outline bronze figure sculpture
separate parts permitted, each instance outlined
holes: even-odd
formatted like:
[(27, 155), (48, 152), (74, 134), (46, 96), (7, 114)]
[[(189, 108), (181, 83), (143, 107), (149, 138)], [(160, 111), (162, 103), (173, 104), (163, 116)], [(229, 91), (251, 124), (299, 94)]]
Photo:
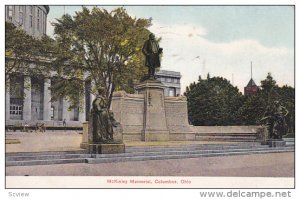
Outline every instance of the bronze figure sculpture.
[(155, 39), (155, 35), (151, 33), (149, 36), (149, 39), (145, 41), (142, 51), (145, 56), (145, 66), (149, 67), (148, 68), (148, 75), (147, 79), (155, 79), (155, 69), (160, 67), (160, 54), (161, 54), (163, 49), (159, 47), (159, 45), (157, 41)]
[(113, 121), (115, 122), (114, 118), (112, 121), (113, 115), (109, 111), (107, 106), (107, 102), (104, 96), (104, 90), (105, 89), (102, 88), (98, 89), (98, 94), (92, 103), (92, 108), (91, 113), (92, 119), (92, 123), (93, 141), (96, 143), (105, 143), (112, 142), (113, 140)]
[(285, 120), (285, 119), (289, 112), (288, 111), (285, 107), (281, 105), (279, 101), (274, 101), (274, 102), (270, 107), (269, 105), (264, 115), (264, 116), (261, 120), (262, 123), (267, 127), (268, 133), (268, 137), (271, 139), (282, 139), (282, 136), (286, 134), (287, 132), (287, 126)]

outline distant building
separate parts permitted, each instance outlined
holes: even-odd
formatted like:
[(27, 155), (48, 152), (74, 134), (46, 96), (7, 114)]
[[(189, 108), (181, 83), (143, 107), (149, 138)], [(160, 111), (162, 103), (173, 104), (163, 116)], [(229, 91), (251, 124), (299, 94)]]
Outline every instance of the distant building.
[(251, 63), (251, 78), (249, 82), (245, 88), (244, 86), (244, 95), (252, 95), (257, 93), (259, 89), (259, 88), (255, 83), (252, 77), (252, 60)]
[(5, 20), (8, 21), (12, 22), (15, 26), (24, 30), (30, 35), (34, 36), (35, 37), (40, 37), (46, 34), (47, 22), (47, 15), (49, 12), (49, 6), (43, 5), (8, 5), (6, 6), (5, 7)]
[(165, 70), (161, 70), (156, 73), (157, 80), (161, 81), (165, 86), (164, 93), (165, 96), (179, 96), (181, 91), (181, 87), (180, 82), (181, 76), (180, 72), (170, 71)]
[(252, 95), (257, 93), (259, 89), (259, 88), (255, 83), (253, 79), (251, 78), (249, 82), (245, 88), (244, 86), (244, 95)]

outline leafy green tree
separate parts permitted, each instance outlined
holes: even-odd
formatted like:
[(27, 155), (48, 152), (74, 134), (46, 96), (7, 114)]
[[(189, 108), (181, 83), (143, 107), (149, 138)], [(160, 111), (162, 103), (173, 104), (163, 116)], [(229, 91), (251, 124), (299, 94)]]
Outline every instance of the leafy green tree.
[(194, 125), (232, 125), (238, 122), (236, 115), (238, 110), (241, 105), (241, 98), (242, 94), (239, 92), (237, 87), (233, 87), (228, 80), (221, 77), (212, 77), (212, 79), (208, 73), (206, 80), (199, 78), (197, 83), (192, 83), (187, 89), (185, 95), (187, 96), (188, 104), (188, 108), (189, 118), (190, 122)]
[[(53, 40), (46, 35), (40, 38), (36, 38), (27, 34), (24, 30), (17, 28), (13, 23), (9, 22), (5, 22), (5, 83), (7, 87), (10, 81), (15, 79), (21, 75), (41, 76), (45, 77), (49, 76), (49, 72), (51, 68), (51, 61), (53, 58), (55, 50), (53, 44)], [(19, 93), (20, 88), (17, 89), (11, 88), (11, 93), (16, 89)], [(27, 89), (29, 85), (25, 83), (24, 88)]]
[(276, 88), (276, 92), (278, 93), (278, 99), (285, 108), (287, 108), (288, 112), (289, 112), (286, 118), (286, 122), (288, 126), (288, 134), (289, 134), (293, 136), (295, 133), (295, 89), (292, 87), (285, 85), (286, 86)]
[(213, 77), (212, 79), (208, 73), (206, 81), (199, 76), (197, 84), (196, 82), (191, 83), (186, 89), (186, 94), (188, 101), (188, 113), (190, 122), (194, 125), (255, 125), (259, 124), (268, 106), (272, 104), (275, 100), (279, 100), (284, 107), (286, 107), (289, 112), (286, 118), (286, 121), (289, 127), (288, 131), (291, 136), (295, 133), (295, 89), (289, 86), (279, 87), (273, 78), (269, 72), (266, 79), (261, 81), (261, 88), (256, 94), (248, 96), (243, 96), (239, 93), (237, 88), (232, 86), (226, 79), (219, 77)]
[(110, 105), (112, 97), (112, 93), (117, 90), (124, 90), (128, 92), (133, 92), (133, 83), (141, 78), (146, 72), (146, 67), (143, 66), (143, 57), (141, 50), (143, 43), (150, 33), (147, 28), (151, 25), (149, 20), (143, 19), (139, 19), (129, 16), (124, 8), (118, 8), (111, 11), (95, 7), (90, 10), (84, 6), (82, 11), (76, 12), (75, 16), (64, 15), (53, 24), (54, 26), (55, 39), (58, 45), (58, 56), (55, 61), (54, 68), (59, 81), (54, 86), (53, 100), (58, 97), (67, 96), (72, 105), (77, 104), (78, 98), (83, 98), (84, 84), (87, 80), (94, 83), (90, 90), (92, 93), (96, 94), (99, 87), (105, 88), (105, 95)]
[(263, 116), (268, 106), (272, 106), (275, 101), (280, 101), (283, 106), (286, 107), (289, 112), (286, 118), (286, 121), (289, 127), (288, 133), (294, 134), (295, 128), (295, 89), (289, 86), (279, 87), (276, 82), (273, 78), (269, 72), (265, 80), (261, 80), (261, 87), (262, 89), (258, 91), (255, 95), (247, 96), (242, 97), (243, 103), (238, 112), (238, 116), (241, 120), (241, 124), (250, 125), (259, 124), (260, 120)]
[(261, 87), (264, 92), (270, 92), (272, 88), (277, 87), (276, 81), (275, 81), (271, 75), (271, 73), (268, 73), (267, 77), (266, 78), (266, 79), (261, 81)]
[(244, 96), (242, 97), (242, 101), (243, 101), (242, 105), (239, 109), (237, 115), (237, 116), (239, 119), (241, 125), (256, 125), (260, 123), (260, 120), (263, 116), (266, 109), (267, 103), (267, 101), (258, 93), (254, 95)]

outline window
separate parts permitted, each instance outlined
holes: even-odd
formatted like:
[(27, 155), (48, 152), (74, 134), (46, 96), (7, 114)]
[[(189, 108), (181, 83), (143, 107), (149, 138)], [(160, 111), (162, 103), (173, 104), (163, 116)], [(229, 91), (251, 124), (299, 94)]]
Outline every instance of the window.
[(11, 22), (12, 21), (13, 11), (13, 6), (8, 6), (8, 18)]
[(41, 29), (40, 28), (40, 9), (38, 9), (37, 12), (37, 30)]
[(33, 6), (30, 6), (30, 12), (29, 17), (30, 23), (29, 21), (30, 25), (31, 29), (33, 26)]
[(10, 114), (13, 115), (22, 115), (22, 105), (17, 105), (11, 104), (10, 107)]
[(169, 94), (168, 92), (169, 96), (173, 96), (171, 97), (175, 96), (175, 92), (174, 88), (170, 88), (169, 90)]
[(172, 79), (171, 78), (167, 78), (167, 82), (172, 82)]
[(165, 80), (165, 79), (166, 78), (162, 77), (160, 78), (163, 83)]
[(54, 120), (54, 107), (52, 105), (50, 111), (51, 116), (51, 120)]
[(23, 23), (23, 6), (19, 6), (19, 24), (22, 25)]

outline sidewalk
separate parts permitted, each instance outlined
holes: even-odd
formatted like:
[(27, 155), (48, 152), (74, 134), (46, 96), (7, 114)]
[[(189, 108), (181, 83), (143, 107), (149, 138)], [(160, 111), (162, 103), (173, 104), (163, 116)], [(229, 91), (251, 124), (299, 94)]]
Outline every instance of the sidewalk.
[(119, 162), (95, 164), (87, 164), (83, 163), (73, 164), (47, 165), (27, 166), (20, 166), (6, 167), (6, 176), (22, 176), (26, 175), (33, 176), (220, 176), (243, 177), (294, 177), (294, 152), (288, 153), (281, 153), (246, 155), (211, 157), (167, 160), (136, 161), (128, 162)]
[(18, 144), (6, 144), (6, 153), (13, 152), (29, 152), (52, 151), (62, 151), (81, 150), (80, 145), (82, 138), (82, 134), (79, 134), (79, 131), (51, 131), (51, 130), (44, 133), (40, 133), (12, 132), (6, 132), (6, 139), (13, 139), (21, 142)]
[[(49, 130), (44, 133), (37, 133), (31, 132), (33, 133), (19, 132), (6, 132), (6, 139), (16, 144), (6, 144), (6, 153), (13, 152), (30, 152), (53, 151), (62, 151), (83, 150), (79, 147), (82, 140), (82, 134), (79, 134), (80, 131), (53, 131)], [(178, 146), (182, 145), (203, 144), (237, 144), (240, 142), (223, 142), (201, 141), (186, 141), (152, 142), (147, 142), (137, 141), (131, 142), (125, 141), (125, 146)]]

